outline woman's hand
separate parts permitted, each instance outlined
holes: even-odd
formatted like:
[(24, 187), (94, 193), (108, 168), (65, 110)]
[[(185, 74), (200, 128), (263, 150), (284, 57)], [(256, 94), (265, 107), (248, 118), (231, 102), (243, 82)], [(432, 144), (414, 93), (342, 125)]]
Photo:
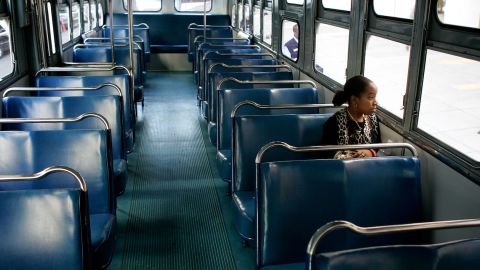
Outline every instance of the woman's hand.
[(363, 150), (359, 150), (353, 151), (352, 157), (354, 158), (358, 158), (371, 157), (375, 156), (373, 150), (365, 149), (361, 149)]

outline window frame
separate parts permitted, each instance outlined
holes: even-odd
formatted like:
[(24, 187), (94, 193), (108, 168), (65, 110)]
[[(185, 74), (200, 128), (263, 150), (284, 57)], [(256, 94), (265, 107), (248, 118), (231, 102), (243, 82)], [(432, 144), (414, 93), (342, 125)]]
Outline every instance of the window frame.
[[(143, 10), (145, 11), (135, 10), (134, 8), (133, 12), (138, 13), (145, 13), (158, 12), (162, 11), (163, 7), (163, 1), (161, 0), (159, 0), (160, 4), (160, 9), (156, 10)], [(127, 5), (126, 7), (125, 2), (126, 1), (122, 0), (122, 5), (125, 12), (128, 12)], [(132, 5), (134, 1), (136, 1), (137, 0), (132, 0)]]
[(9, 45), (9, 51), (11, 67), (11, 72), (2, 77), (0, 77), (0, 84), (3, 84), (14, 78), (18, 71), (17, 72), (18, 69), (16, 57), (14, 43), (15, 45), (14, 28), (12, 24), (13, 24), (12, 17), (5, 14), (0, 14), (0, 19), (2, 19), (6, 20), (8, 29), (4, 29), (9, 31), (8, 39)]
[[(301, 50), (303, 44), (301, 44), (302, 40), (301, 39), (302, 31), (300, 21), (298, 18), (294, 18), (286, 16), (282, 16), (280, 19), (280, 29), (281, 29), (279, 37), (280, 41), (280, 46), (278, 54), (282, 56), (285, 59), (287, 59), (292, 62), (298, 64), (299, 62)], [(283, 36), (284, 30), (283, 26), (285, 21), (289, 21), (297, 24), (299, 37), (298, 38), (298, 46), (297, 48), (298, 52), (297, 59), (295, 60), (283, 54), (283, 43), (284, 45)]]
[[(176, 4), (177, 0), (174, 0), (174, 10), (179, 13), (185, 13), (189, 14), (202, 13), (203, 15), (203, 4), (202, 6), (202, 10), (196, 11), (184, 11), (177, 9), (177, 8)], [(209, 11), (207, 8), (206, 12), (207, 14), (211, 12), (213, 9), (213, 0), (209, 0), (210, 2), (210, 7)], [(163, 2), (162, 5), (163, 7)], [(153, 10), (152, 12), (154, 12)]]

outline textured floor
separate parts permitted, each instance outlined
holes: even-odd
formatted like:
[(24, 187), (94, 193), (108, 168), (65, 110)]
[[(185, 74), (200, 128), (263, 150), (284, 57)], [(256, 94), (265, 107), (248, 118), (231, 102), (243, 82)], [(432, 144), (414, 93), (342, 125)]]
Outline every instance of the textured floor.
[(233, 228), (229, 200), (226, 194), (226, 185), (218, 177), (213, 158), (214, 148), (206, 143), (205, 124), (198, 116), (192, 75), (184, 73), (156, 73), (150, 72), (145, 90), (145, 110), (139, 113), (139, 121), (137, 125), (137, 139), (135, 152), (129, 156), (129, 181), (126, 193), (119, 198), (117, 212), (119, 231), (116, 253), (109, 269), (253, 269), (253, 250), (242, 248), (239, 240)]

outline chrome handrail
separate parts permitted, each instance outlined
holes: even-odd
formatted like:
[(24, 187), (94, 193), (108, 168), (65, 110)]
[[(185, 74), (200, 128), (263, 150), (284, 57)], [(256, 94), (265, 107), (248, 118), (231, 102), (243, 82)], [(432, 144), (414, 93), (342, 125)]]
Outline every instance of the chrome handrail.
[(208, 37), (205, 39), (203, 37), (203, 35), (197, 35), (194, 39), (193, 43), (199, 42), (199, 39), (203, 39), (204, 41), (207, 40), (224, 40), (228, 41), (233, 40), (233, 41), (238, 40), (250, 41), (250, 39), (246, 38), (239, 38), (217, 37)]
[(236, 78), (230, 77), (222, 79), (218, 84), (217, 89), (218, 90), (220, 90), (222, 85), (223, 84), (228, 81), (233, 81), (240, 84), (309, 84), (315, 88), (316, 88), (316, 84), (313, 81), (309, 80), (269, 80), (249, 81), (243, 81)]
[(290, 70), (288, 71), (292, 71), (291, 67), (287, 65), (229, 65), (222, 63), (216, 63), (209, 66), (208, 73), (211, 73), (213, 68), (218, 67), (216, 66), (221, 66), (228, 69), (230, 68), (234, 69), (235, 68), (284, 68)]
[(248, 100), (241, 102), (237, 103), (232, 110), (230, 117), (234, 118), (238, 109), (243, 106), (252, 106), (258, 109), (306, 109), (313, 108), (311, 109), (319, 108), (317, 109), (328, 108), (344, 108), (348, 106), (344, 105), (337, 106), (333, 104), (291, 104), (269, 105), (264, 105)]
[(201, 24), (201, 25), (194, 23), (190, 23), (187, 29), (194, 29), (195, 26), (196, 27), (202, 27), (200, 28), (195, 28), (197, 30), (203, 30), (204, 27), (217, 28), (227, 28), (232, 29), (232, 27), (227, 25), (207, 25)]
[(103, 71), (112, 71), (116, 69), (122, 69), (126, 71), (129, 76), (131, 76), (130, 72), (125, 66), (121, 65), (114, 65), (116, 66), (111, 66), (99, 68), (91, 67), (51, 67), (43, 68), (36, 72), (35, 76), (38, 76), (39, 73), (44, 72), (82, 72)]
[[(84, 39), (84, 43), (91, 40), (93, 41), (100, 40), (107, 40), (111, 41), (112, 39), (111, 38), (99, 37), (89, 37)], [(144, 41), (140, 36), (136, 35), (134, 35), (134, 39), (138, 39), (134, 41), (137, 41), (144, 42)], [(128, 38), (122, 37), (120, 38), (114, 38), (113, 40), (129, 40)], [(102, 43), (102, 45), (107, 45), (111, 46), (112, 43), (110, 42), (111, 43), (104, 42), (106, 43)], [(125, 43), (114, 43), (115, 45), (116, 46), (120, 44), (127, 44)], [(82, 44), (85, 45), (94, 45), (92, 44)]]
[[(150, 29), (148, 25), (149, 24), (144, 23), (140, 23), (140, 24), (133, 25), (134, 29), (135, 27), (137, 28), (146, 29)], [(120, 27), (128, 28), (128, 24), (124, 25), (113, 25), (114, 29), (116, 27), (122, 28)], [(111, 28), (110, 25), (104, 25), (103, 24), (102, 29)], [(142, 26), (146, 28), (141, 28)]]
[(382, 143), (368, 144), (346, 145), (328, 145), (306, 146), (298, 147), (290, 145), (284, 142), (278, 141), (273, 141), (263, 146), (257, 154), (255, 160), (256, 165), (260, 164), (265, 153), (269, 150), (276, 147), (281, 147), (293, 152), (309, 152), (332, 151), (346, 150), (367, 149), (381, 149), (402, 148), (406, 148), (411, 152), (413, 156), (418, 157), (418, 153), (416, 149), (410, 144), (406, 143)]
[(71, 175), (76, 179), (80, 186), (80, 188), (83, 192), (87, 192), (87, 185), (84, 179), (78, 172), (71, 168), (63, 166), (50, 166), (39, 172), (31, 174), (24, 174), (4, 175), (0, 175), (0, 181), (20, 181), (39, 180), (39, 178), (46, 176), (53, 173), (60, 172), (64, 172)]
[(123, 97), (121, 90), (118, 86), (112, 83), (104, 83), (94, 87), (12, 87), (5, 90), (2, 97), (6, 97), (10, 92), (25, 91), (29, 92), (38, 91), (92, 91), (99, 90), (102, 88), (109, 86), (109, 87), (113, 87), (117, 92), (119, 96)]
[(319, 242), (323, 237), (332, 231), (341, 228), (346, 228), (354, 232), (366, 235), (372, 235), (386, 233), (403, 232), (423, 230), (442, 229), (452, 228), (471, 227), (480, 226), (480, 219), (465, 219), (461, 220), (456, 220), (440, 221), (392, 225), (368, 227), (361, 227), (347, 221), (341, 220), (333, 221), (326, 224), (319, 228), (311, 237), (307, 247), (307, 270), (314, 270), (314, 256), (316, 253), (316, 249)]
[(104, 125), (106, 130), (111, 130), (110, 124), (109, 124), (107, 119), (103, 116), (97, 113), (84, 113), (76, 117), (64, 118), (0, 118), (0, 124), (8, 124), (31, 123), (68, 123), (77, 122), (85, 119), (90, 117), (99, 119)]

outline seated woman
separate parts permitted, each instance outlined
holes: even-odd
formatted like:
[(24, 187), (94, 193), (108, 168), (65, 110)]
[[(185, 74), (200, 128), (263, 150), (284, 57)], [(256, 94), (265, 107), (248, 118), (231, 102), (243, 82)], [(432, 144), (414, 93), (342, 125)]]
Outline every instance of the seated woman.
[[(337, 90), (332, 102), (336, 107), (348, 102), (348, 107), (337, 112), (329, 118), (324, 125), (324, 129), (322, 141), (322, 145), (337, 145), (360, 144), (381, 143), (379, 124), (375, 113), (377, 104), (376, 100), (377, 88), (373, 82), (364, 76), (359, 75), (349, 79), (345, 84), (343, 90)], [(370, 157), (378, 155), (374, 149), (361, 149), (363, 150), (337, 152), (335, 158), (362, 157)]]

